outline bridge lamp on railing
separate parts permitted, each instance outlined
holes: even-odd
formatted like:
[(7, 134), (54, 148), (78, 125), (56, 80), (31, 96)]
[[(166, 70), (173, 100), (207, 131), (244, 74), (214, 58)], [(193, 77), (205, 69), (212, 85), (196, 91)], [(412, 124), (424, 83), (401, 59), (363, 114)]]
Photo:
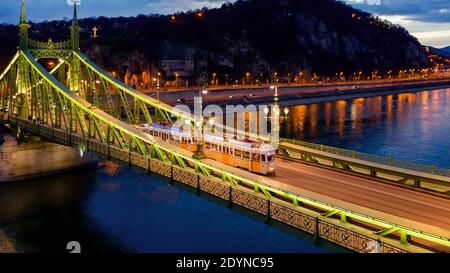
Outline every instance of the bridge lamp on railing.
[(195, 122), (197, 129), (197, 149), (193, 156), (193, 158), (199, 160), (206, 159), (207, 157), (204, 152), (204, 131), (203, 133), (204, 125), (204, 120), (205, 119), (201, 118)]
[(266, 106), (263, 110), (266, 118), (268, 117), (269, 111), (269, 107)]
[(211, 127), (211, 131), (214, 135), (215, 131), (215, 119), (214, 117), (210, 117), (208, 121), (208, 122)]
[[(288, 118), (289, 111), (290, 111), (288, 107), (285, 107), (283, 110), (283, 116), (280, 116), (281, 112), (279, 105), (279, 100), (278, 87), (276, 86), (271, 86), (270, 89), (275, 90), (274, 97), (274, 105), (272, 110), (275, 119), (281, 122), (286, 121), (289, 117)], [(270, 119), (273, 117), (269, 115), (270, 110), (269, 107), (266, 106), (263, 110), (265, 117), (265, 119)]]
[(281, 118), (282, 121), (285, 121), (289, 119), (289, 108), (287, 107), (285, 107), (283, 111), (284, 112), (284, 116), (282, 117)]

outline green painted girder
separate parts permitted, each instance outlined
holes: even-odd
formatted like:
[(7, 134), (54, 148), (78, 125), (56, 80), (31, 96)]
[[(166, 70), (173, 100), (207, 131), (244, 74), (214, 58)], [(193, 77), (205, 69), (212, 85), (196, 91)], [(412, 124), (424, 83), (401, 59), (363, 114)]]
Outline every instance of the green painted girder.
[(65, 63), (65, 61), (61, 61), (63, 62), (58, 62), (58, 63), (49, 73), (52, 75), (56, 74), (56, 71), (57, 73), (62, 66), (63, 68), (63, 66)]
[(339, 214), (340, 216), (340, 221), (343, 223), (347, 223), (347, 214), (345, 212), (335, 209), (334, 209), (320, 215), (327, 218), (328, 218), (334, 215)]
[(145, 156), (149, 155), (149, 153), (147, 149), (147, 148), (144, 143), (140, 142), (142, 141), (138, 139), (133, 136), (132, 139), (134, 143), (135, 143), (141, 154)]
[(188, 167), (185, 161), (177, 155), (175, 154), (170, 155), (172, 156), (173, 160), (172, 160), (174, 164), (176, 164), (183, 168), (187, 168)]
[(396, 181), (397, 183), (402, 184), (407, 184), (405, 183), (409, 180), (408, 179), (406, 176), (405, 178), (403, 178), (399, 180)]
[(152, 150), (152, 154), (158, 158), (162, 161), (165, 162), (170, 161), (167, 156), (165, 152), (161, 150), (158, 146), (154, 145), (153, 144), (151, 148)]
[(326, 217), (327, 217), (327, 218), (339, 213), (340, 213), (340, 211), (336, 209), (335, 209), (333, 210), (332, 210), (322, 214), (321, 216)]
[(105, 133), (103, 128), (102, 126), (95, 116), (91, 116), (92, 119), (94, 123), (94, 127), (95, 127), (101, 143), (107, 143), (106, 133)]
[(80, 125), (80, 127), (83, 137), (88, 137), (88, 129), (86, 123), (84, 114), (81, 111), (78, 107), (75, 107), (75, 111), (77, 119)]
[(386, 228), (382, 230), (375, 232), (375, 234), (381, 236), (385, 236), (398, 231), (401, 229), (397, 227), (388, 227), (390, 228)]
[(67, 106), (67, 105), (64, 99), (58, 92), (55, 92), (58, 99), (59, 107), (61, 111), (60, 110), (62, 117), (63, 115), (64, 125), (66, 126), (66, 130), (69, 131), (70, 131), (70, 129), (68, 125), (68, 118), (66, 114)]
[(20, 55), (20, 52), (17, 52), (14, 56), (11, 61), (6, 67), (2, 73), (1, 75), (0, 73), (0, 81), (3, 80), (3, 79), (11, 69), (14, 64), (15, 66), (15, 64), (18, 59)]
[(234, 178), (229, 176), (226, 172), (222, 172), (222, 181), (225, 181), (223, 182), (227, 181), (231, 182), (233, 185), (237, 186), (238, 184), (238, 183)]
[(257, 193), (261, 191), (266, 197), (271, 198), (272, 196), (268, 190), (264, 187), (260, 185), (254, 185), (254, 189), (255, 193)]
[[(96, 74), (100, 76), (118, 89), (121, 90), (134, 98), (139, 100), (145, 104), (153, 107), (162, 111), (167, 112), (171, 114), (184, 120), (189, 119), (195, 122), (195, 117), (187, 113), (178, 110), (164, 103), (131, 88), (113, 77), (106, 72), (95, 64), (90, 61), (85, 55), (78, 51), (73, 51), (74, 55), (82, 62), (88, 67), (93, 70)], [(164, 114), (165, 120), (168, 116), (170, 121), (170, 115)]]
[(49, 85), (44, 83), (43, 85), (44, 95), (45, 96), (44, 100), (46, 103), (48, 114), (49, 119), (50, 117), (50, 122), (52, 126), (55, 126), (55, 118), (56, 120), (55, 110), (52, 91)]
[(407, 245), (408, 243), (408, 232), (404, 229), (397, 227), (393, 226), (395, 227), (392, 227), (386, 228), (377, 232), (375, 232), (375, 234), (383, 237), (393, 233), (398, 232), (400, 235), (400, 241), (403, 245)]
[(114, 136), (118, 143), (120, 148), (125, 149), (129, 148), (128, 147), (128, 146), (124, 140), (123, 139), (123, 138), (116, 128), (112, 127), (110, 127), (112, 131)]
[(284, 156), (288, 157), (292, 157), (292, 155), (289, 150), (288, 150), (284, 148), (279, 147), (278, 150), (279, 153)]
[(100, 80), (103, 94), (105, 97), (106, 98), (109, 109), (109, 111), (110, 115), (116, 117), (117, 113), (116, 113), (112, 97), (109, 91), (108, 85), (105, 80), (101, 77), (100, 76)]
[(333, 161), (333, 165), (334, 163), (336, 167), (340, 167), (339, 166), (343, 169), (348, 170), (353, 170), (352, 168), (347, 162), (335, 159)]
[(134, 118), (132, 112), (125, 94), (122, 90), (117, 89), (116, 91), (120, 98), (122, 103), (123, 108), (124, 107), (128, 120), (129, 123), (133, 124), (134, 122)]
[(138, 104), (141, 110), (144, 115), (145, 119), (147, 123), (147, 124), (151, 124), (152, 123), (152, 119), (150, 114), (146, 106), (141, 101), (137, 101)]
[(316, 158), (316, 157), (311, 154), (307, 152), (302, 151), (301, 154), (302, 155), (302, 159), (306, 160), (306, 161), (310, 160), (308, 161), (315, 163), (319, 163), (319, 162)]
[(266, 197), (271, 198), (272, 198), (272, 194), (271, 194), (269, 189), (263, 186), (260, 186), (261, 191), (263, 192)]
[(196, 172), (201, 172), (207, 177), (211, 176), (211, 173), (204, 165), (197, 163), (196, 162), (195, 167)]
[(136, 125), (140, 124), (140, 104), (138, 100), (134, 99), (134, 117), (133, 121)]

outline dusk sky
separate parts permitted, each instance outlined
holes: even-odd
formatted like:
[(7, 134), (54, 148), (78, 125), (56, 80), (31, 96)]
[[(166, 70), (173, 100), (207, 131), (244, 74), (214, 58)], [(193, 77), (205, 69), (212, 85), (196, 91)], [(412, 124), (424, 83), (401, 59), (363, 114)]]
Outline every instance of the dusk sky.
[[(424, 44), (439, 47), (450, 46), (450, 0), (344, 0), (357, 8), (376, 14), (385, 19), (404, 26)], [(210, 8), (219, 6), (226, 1), (220, 0), (81, 0), (79, 11), (80, 17), (101, 16), (133, 16), (139, 14), (150, 14), (155, 13), (170, 14), (178, 11), (206, 7)], [(52, 20), (71, 16), (71, 10), (67, 3), (72, 0), (26, 0), (28, 17), (32, 21)], [(18, 23), (21, 0), (0, 0), (0, 22), (7, 23)]]

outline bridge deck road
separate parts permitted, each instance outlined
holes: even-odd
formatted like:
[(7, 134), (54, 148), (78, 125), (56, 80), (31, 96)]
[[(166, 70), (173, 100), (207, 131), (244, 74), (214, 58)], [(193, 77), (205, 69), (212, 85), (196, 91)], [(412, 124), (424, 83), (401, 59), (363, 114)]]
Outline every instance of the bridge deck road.
[[(362, 207), (399, 217), (419, 223), (434, 226), (443, 229), (448, 236), (450, 229), (450, 200), (409, 189), (383, 183), (371, 179), (353, 175), (334, 170), (281, 159), (277, 159), (277, 175), (273, 180), (296, 188), (298, 192), (305, 190), (346, 202)], [(266, 183), (271, 183), (268, 179)], [(441, 233), (438, 235), (445, 235)]]

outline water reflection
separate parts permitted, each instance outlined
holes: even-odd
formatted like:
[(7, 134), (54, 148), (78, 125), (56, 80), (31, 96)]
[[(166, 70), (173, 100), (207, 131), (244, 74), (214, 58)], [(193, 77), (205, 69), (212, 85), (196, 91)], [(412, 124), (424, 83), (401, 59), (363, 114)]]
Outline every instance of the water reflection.
[(14, 241), (15, 248), (19, 252), (65, 252), (66, 244), (72, 240), (83, 242), (83, 251), (88, 252), (115, 252), (127, 250), (125, 245), (109, 236), (96, 221), (90, 218), (83, 205), (95, 187), (96, 171), (91, 168), (85, 168), (77, 171), (45, 177), (28, 181), (23, 181), (6, 184), (0, 184), (0, 227), (6, 236)]
[(282, 137), (292, 138), (371, 153), (405, 159), (428, 164), (433, 164), (445, 167), (450, 167), (450, 143), (447, 136), (450, 131), (450, 89), (409, 93), (343, 101), (330, 102), (319, 104), (292, 106), (290, 112), (291, 118), (282, 127)]

